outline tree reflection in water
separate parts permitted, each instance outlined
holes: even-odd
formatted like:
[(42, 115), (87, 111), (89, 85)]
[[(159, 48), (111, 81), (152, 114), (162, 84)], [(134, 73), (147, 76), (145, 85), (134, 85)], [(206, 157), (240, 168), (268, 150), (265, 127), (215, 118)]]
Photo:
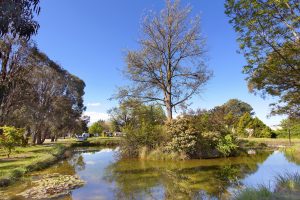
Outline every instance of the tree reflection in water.
[(271, 152), (266, 152), (253, 156), (248, 156), (232, 158), (227, 158), (203, 160), (171, 161), (166, 162), (160, 161), (121, 160), (112, 164), (106, 168), (105, 177), (106, 181), (115, 183), (115, 195), (116, 199), (139, 199), (143, 198), (150, 199), (201, 199), (206, 197), (222, 199), (227, 199), (230, 195), (229, 188), (241, 187), (241, 180), (246, 176), (253, 173), (258, 169), (258, 165), (268, 158)]

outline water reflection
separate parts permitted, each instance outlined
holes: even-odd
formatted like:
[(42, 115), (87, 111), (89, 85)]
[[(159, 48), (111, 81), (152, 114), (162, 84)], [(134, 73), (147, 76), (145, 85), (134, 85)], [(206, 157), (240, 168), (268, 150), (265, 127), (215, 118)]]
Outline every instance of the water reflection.
[(107, 167), (105, 174), (105, 178), (108, 182), (116, 184), (115, 192), (118, 199), (141, 199), (139, 197), (159, 199), (184, 199), (197, 199), (201, 196), (208, 196), (225, 199), (229, 196), (228, 188), (233, 187), (239, 187), (241, 184), (241, 179), (245, 178), (248, 174), (254, 173), (258, 168), (259, 164), (263, 162), (269, 156), (270, 152), (266, 152), (255, 156), (224, 159), (199, 160), (195, 160), (176, 162), (161, 162), (157, 161), (121, 160)]

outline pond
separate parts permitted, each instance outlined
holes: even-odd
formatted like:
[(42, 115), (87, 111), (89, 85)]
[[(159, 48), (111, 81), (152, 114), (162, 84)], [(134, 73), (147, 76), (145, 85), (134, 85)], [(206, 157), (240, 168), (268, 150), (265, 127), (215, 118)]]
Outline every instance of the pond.
[(251, 186), (255, 187), (262, 184), (266, 185), (272, 189), (275, 183), (275, 177), (279, 174), (300, 172), (300, 166), (290, 160), (281, 152), (277, 151), (260, 153), (255, 155), (239, 157), (202, 160), (174, 161), (170, 162), (156, 161), (144, 161), (131, 159), (125, 160), (119, 160), (117, 156), (117, 149), (105, 148), (107, 149), (77, 149), (77, 151), (71, 158), (64, 160), (49, 168), (32, 174), (19, 183), (2, 190), (0, 194), (3, 198), (18, 200), (26, 199), (16, 195), (25, 190), (32, 187), (32, 181), (46, 174), (58, 173), (64, 175), (77, 175), (86, 182), (83, 186), (73, 190), (68, 194), (57, 199), (89, 200), (108, 199), (230, 199), (230, 194), (235, 193), (237, 189), (247, 186)]

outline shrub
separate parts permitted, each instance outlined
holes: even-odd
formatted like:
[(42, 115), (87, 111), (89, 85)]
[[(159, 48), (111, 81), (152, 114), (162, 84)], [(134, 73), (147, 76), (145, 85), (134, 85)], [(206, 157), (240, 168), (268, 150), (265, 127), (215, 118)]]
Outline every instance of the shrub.
[[(160, 125), (153, 125), (149, 123), (144, 122), (140, 124), (142, 125), (138, 127), (137, 127), (130, 125), (126, 126), (122, 131), (126, 134), (125, 135), (121, 143), (121, 153), (123, 157), (140, 157), (139, 152), (140, 152), (142, 148), (146, 148), (143, 151), (153, 150), (165, 141), (165, 136), (163, 127)], [(147, 153), (148, 152), (143, 152), (143, 154)]]
[(235, 139), (232, 135), (228, 130), (214, 131), (208, 131), (200, 132), (200, 130), (196, 128), (196, 124), (190, 117), (184, 117), (173, 121), (167, 125), (167, 132), (170, 136), (170, 140), (167, 144), (165, 148), (169, 153), (174, 152), (180, 155), (185, 155), (189, 158), (205, 158), (220, 157), (221, 155), (226, 156), (232, 155), (238, 147)]
[(196, 152), (197, 137), (199, 133), (193, 126), (190, 120), (186, 118), (181, 118), (177, 120), (174, 120), (167, 125), (167, 132), (171, 137), (171, 141), (167, 143), (166, 150), (170, 152), (177, 152), (181, 154), (185, 154), (190, 157)]
[(198, 136), (197, 140), (197, 144), (196, 146), (197, 148), (196, 153), (194, 156), (194, 157), (199, 158), (207, 158), (218, 157), (220, 156), (218, 151), (216, 148), (217, 145), (219, 140), (222, 136), (223, 135), (219, 132), (215, 131), (205, 131), (207, 132), (203, 132)]
[(6, 152), (7, 154), (8, 159), (13, 149), (15, 149), (16, 146), (19, 146), (23, 144), (23, 139), (24, 129), (20, 129), (13, 127), (3, 126), (5, 127), (0, 127), (1, 134), (0, 135), (0, 143), (2, 147)]
[(227, 135), (223, 138), (220, 139), (217, 145), (217, 147), (218, 151), (224, 155), (224, 156), (228, 156), (232, 154), (238, 147), (238, 145), (236, 145), (236, 141), (235, 140), (232, 136), (232, 135), (229, 134)]

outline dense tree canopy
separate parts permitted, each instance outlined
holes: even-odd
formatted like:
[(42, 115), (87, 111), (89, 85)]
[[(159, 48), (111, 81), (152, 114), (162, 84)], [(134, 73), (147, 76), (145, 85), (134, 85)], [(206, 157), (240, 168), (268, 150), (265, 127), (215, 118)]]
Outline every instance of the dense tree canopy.
[(121, 88), (117, 97), (121, 99), (132, 98), (137, 98), (145, 102), (154, 101), (166, 107), (168, 119), (172, 119), (173, 115), (173, 110), (178, 106), (182, 106), (195, 94), (200, 92), (202, 87), (210, 77), (211, 73), (206, 69), (205, 60), (205, 42), (200, 32), (200, 25), (198, 17), (192, 18), (190, 16), (191, 9), (189, 7), (181, 8), (178, 1), (174, 1), (166, 0), (166, 8), (162, 10), (158, 15), (151, 13), (142, 21), (142, 31), (143, 37), (139, 42), (141, 49), (136, 51), (128, 51), (126, 56), (127, 66), (125, 70), (125, 74), (133, 83), (133, 87)]
[(278, 130), (277, 131), (278, 136), (281, 137), (285, 137), (285, 138), (289, 137), (289, 133), (291, 137), (295, 137), (299, 138), (300, 136), (300, 119), (291, 118), (287, 118), (289, 119), (282, 120), (280, 126), (281, 128)]
[(128, 99), (130, 100), (125, 101), (118, 106), (109, 110), (109, 114), (111, 119), (111, 123), (116, 124), (114, 125), (118, 126), (117, 130), (121, 130), (123, 126), (124, 127), (131, 125), (136, 126), (136, 127), (141, 126), (142, 121), (143, 122), (151, 122), (151, 124), (164, 124), (164, 123), (166, 119), (165, 113), (161, 106), (153, 104), (149, 105), (144, 104), (138, 100), (132, 99)]
[(34, 20), (35, 15), (38, 15), (40, 11), (40, 7), (39, 4), (40, 0), (0, 0), (0, 35), (2, 36), (9, 33), (15, 36), (17, 35), (21, 37), (25, 37), (27, 40), (32, 35), (36, 33), (39, 27), (38, 22)]
[(19, 97), (24, 93), (24, 89), (28, 88), (28, 81), (24, 77), (29, 73), (31, 69), (34, 64), (34, 60), (32, 56), (32, 52), (31, 50), (35, 47), (31, 41), (27, 42), (27, 41), (21, 38), (9, 36), (5, 36), (0, 41), (0, 51), (2, 56), (0, 59), (1, 69), (0, 76), (0, 124), (3, 125), (4, 117), (8, 116), (10, 111), (15, 107), (20, 105), (27, 99)]
[(89, 127), (88, 132), (91, 134), (100, 134), (104, 131), (104, 127), (102, 125), (102, 121), (99, 121), (95, 122)]
[(199, 120), (199, 124), (207, 124), (204, 126), (206, 126), (205, 130), (213, 130), (228, 129), (226, 128), (232, 129), (236, 129), (240, 119), (247, 112), (250, 116), (254, 114), (253, 109), (249, 104), (240, 100), (236, 99), (231, 99), (222, 105), (218, 106), (217, 106), (209, 110), (199, 110), (195, 112), (190, 110), (190, 114), (195, 116), (196, 117), (194, 118)]
[(244, 67), (244, 71), (248, 76), (248, 83), (250, 91), (257, 92), (261, 91), (263, 95), (268, 94), (279, 97), (279, 104), (273, 104), (273, 114), (286, 114), (294, 116), (300, 116), (300, 61), (299, 57), (300, 53), (300, 2), (297, 0), (279, 0), (275, 1), (267, 0), (227, 0), (225, 4), (226, 10), (226, 14), (230, 17), (230, 21), (238, 34), (238, 41), (240, 44), (240, 48), (247, 60), (248, 64)]
[(0, 48), (4, 55), (1, 60), (2, 67), (1, 76), (0, 121), (1, 125), (12, 125), (18, 127), (27, 127), (28, 133), (32, 135), (34, 143), (42, 143), (46, 137), (54, 137), (68, 133), (72, 133), (82, 125), (81, 115), (84, 109), (83, 101), (84, 89), (85, 85), (83, 81), (77, 77), (71, 74), (50, 59), (45, 54), (41, 52), (29, 41), (16, 37), (6, 36), (0, 41), (2, 44)]

